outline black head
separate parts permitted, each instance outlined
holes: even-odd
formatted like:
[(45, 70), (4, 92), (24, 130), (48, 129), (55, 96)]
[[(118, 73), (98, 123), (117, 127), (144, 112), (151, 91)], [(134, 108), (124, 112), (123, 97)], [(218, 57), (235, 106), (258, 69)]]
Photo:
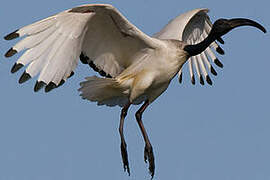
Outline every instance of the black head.
[(184, 50), (188, 52), (189, 56), (194, 56), (199, 54), (205, 50), (212, 42), (216, 40), (220, 40), (220, 37), (224, 35), (233, 29), (237, 27), (244, 26), (252, 26), (257, 28), (266, 33), (266, 31), (264, 27), (256, 22), (248, 19), (240, 18), (237, 18), (233, 19), (219, 19), (214, 23), (211, 31), (207, 37), (201, 42), (197, 44), (193, 45), (186, 45), (184, 48)]
[(233, 19), (219, 19), (214, 23), (212, 28), (212, 32), (216, 37), (220, 37), (224, 35), (233, 29), (237, 27), (244, 26), (251, 26), (255, 27), (259, 29), (265, 33), (266, 33), (266, 31), (264, 27), (258, 23), (254, 21), (248, 19), (240, 18), (237, 18)]

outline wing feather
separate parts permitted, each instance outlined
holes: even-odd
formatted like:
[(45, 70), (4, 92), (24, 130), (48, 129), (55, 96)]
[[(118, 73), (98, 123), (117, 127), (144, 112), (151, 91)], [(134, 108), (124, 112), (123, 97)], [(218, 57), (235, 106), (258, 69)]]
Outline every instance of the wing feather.
[[(207, 37), (210, 32), (212, 28), (212, 23), (208, 15), (208, 9), (195, 9), (184, 13), (178, 16), (174, 19), (169, 22), (162, 30), (154, 35), (154, 37), (162, 39), (175, 39), (183, 41), (189, 44), (199, 43)], [(212, 72), (212, 74), (217, 75), (209, 60), (210, 59), (217, 65), (222, 68), (223, 64), (217, 59), (215, 53), (214, 55), (214, 50), (220, 54), (224, 54), (223, 49), (219, 46), (217, 42), (213, 42), (210, 47), (199, 55), (188, 60), (188, 67), (191, 80), (192, 84), (196, 83), (194, 77), (193, 67), (195, 67), (196, 73), (202, 85), (204, 77), (210, 85), (212, 82), (207, 71), (206, 67), (207, 65), (208, 70)], [(182, 80), (182, 70), (178, 74)], [(220, 38), (218, 41), (223, 44), (225, 42)]]
[(197, 56), (198, 61), (200, 65), (200, 70), (201, 68), (202, 73), (204, 76), (205, 79), (208, 74), (207, 71), (205, 67), (205, 65), (202, 58), (201, 54)]
[(192, 59), (190, 59), (188, 60), (189, 72), (192, 84), (195, 84), (194, 73), (192, 62)]
[(49, 27), (49, 28), (43, 31), (38, 34), (35, 34), (27, 37), (17, 43), (13, 48), (14, 49), (18, 52), (22, 51), (23, 50), (32, 48), (36, 46), (42, 42), (50, 36), (55, 30), (55, 28), (51, 27)]
[(28, 65), (20, 81), (22, 83), (31, 78), (39, 74), (38, 81), (35, 87), (35, 91), (39, 90), (42, 86), (46, 85), (45, 91), (48, 91), (63, 84), (74, 71), (77, 66), (80, 55), (82, 52), (87, 63), (101, 74), (110, 77), (115, 77), (134, 62), (132, 56), (138, 51), (147, 47), (154, 48), (158, 46), (158, 41), (146, 35), (132, 24), (116, 9), (112, 5), (98, 4), (89, 4), (70, 9), (32, 24), (26, 26), (6, 36), (5, 39), (10, 40), (19, 37), (27, 36), (14, 46), (6, 53), (6, 57), (10, 57), (21, 51), (26, 50), (23, 54), (17, 61), (13, 67), (11, 72), (16, 72), (24, 65)]
[(47, 18), (42, 20), (26, 26), (20, 29), (15, 32), (20, 35), (18, 36), (21, 37), (27, 35), (29, 36), (40, 33), (40, 32), (44, 31), (50, 27), (54, 25), (57, 16), (59, 18), (62, 14), (61, 12), (60, 14), (53, 16)]
[(202, 74), (201, 76), (201, 71), (198, 64), (197, 56), (193, 56), (195, 57), (191, 57), (192, 61), (194, 64), (195, 68), (198, 78), (200, 81), (201, 83)]
[(211, 68), (211, 65), (207, 56), (206, 57), (206, 52), (202, 52), (204, 53), (201, 53), (202, 58), (204, 62), (210, 71)]
[(57, 34), (54, 28), (54, 32), (51, 33), (48, 37), (49, 38), (43, 39), (45, 40), (41, 43), (29, 49), (18, 59), (17, 63), (22, 63), (20, 64), (26, 65), (35, 60), (36, 60), (43, 54), (48, 50), (50, 49), (52, 44), (57, 40)]

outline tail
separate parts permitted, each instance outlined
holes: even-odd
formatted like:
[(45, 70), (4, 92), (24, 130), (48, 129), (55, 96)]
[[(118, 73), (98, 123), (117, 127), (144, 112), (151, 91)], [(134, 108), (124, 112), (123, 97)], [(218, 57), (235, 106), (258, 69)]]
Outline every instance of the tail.
[(118, 82), (114, 79), (110, 78), (100, 78), (96, 76), (86, 77), (86, 81), (80, 83), (81, 88), (78, 90), (81, 92), (80, 97), (81, 95), (83, 99), (86, 99), (90, 101), (97, 102), (99, 106), (100, 105), (114, 106), (118, 105), (122, 107), (128, 102), (128, 98), (126, 97), (124, 93), (124, 89), (120, 87)]

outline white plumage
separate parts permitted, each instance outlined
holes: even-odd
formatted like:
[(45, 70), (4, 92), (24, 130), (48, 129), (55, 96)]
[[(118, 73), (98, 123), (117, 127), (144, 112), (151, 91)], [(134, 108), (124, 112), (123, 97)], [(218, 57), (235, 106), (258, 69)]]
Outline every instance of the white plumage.
[(125, 116), (130, 105), (145, 102), (136, 114), (136, 118), (141, 129), (146, 144), (144, 158), (149, 161), (149, 171), (153, 177), (155, 168), (153, 150), (141, 120), (142, 114), (149, 104), (162, 94), (167, 88), (173, 78), (178, 74), (180, 83), (182, 79), (182, 68), (186, 61), (192, 83), (195, 84), (195, 71), (201, 84), (204, 84), (204, 78), (208, 84), (212, 84), (209, 73), (217, 75), (212, 63), (222, 67), (222, 63), (218, 60), (213, 51), (223, 54), (225, 53), (216, 42), (224, 43), (220, 37), (236, 27), (246, 25), (254, 26), (266, 32), (264, 28), (256, 22), (245, 19), (233, 19), (229, 20), (221, 19), (212, 24), (208, 15), (208, 9), (196, 9), (183, 14), (170, 21), (163, 29), (152, 37), (145, 34), (128, 21), (117, 9), (110, 5), (102, 4), (89, 4), (70, 9), (35, 23), (24, 27), (6, 36), (6, 41), (19, 37), (26, 36), (8, 51), (5, 56), (10, 57), (20, 51), (26, 50), (11, 69), (12, 74), (24, 66), (28, 66), (18, 82), (22, 83), (39, 74), (34, 90), (38, 92), (44, 85), (47, 92), (62, 85), (74, 73), (80, 57), (82, 63), (87, 64), (105, 78), (96, 76), (88, 77), (81, 84), (80, 90), (82, 98), (95, 102), (99, 105), (115, 106), (117, 105), (123, 107), (120, 122), (121, 150), (124, 167), (129, 173), (129, 167), (125, 141), (123, 133), (123, 125)]
[[(96, 5), (85, 5), (65, 11), (30, 25), (24, 27), (15, 32), (19, 37), (27, 36), (11, 48), (17, 52), (27, 49), (26, 52), (18, 59), (17, 64), (24, 65), (30, 65), (26, 68), (26, 72), (31, 78), (39, 74), (38, 82), (42, 82), (48, 85), (51, 81), (55, 85), (47, 90), (57, 87), (61, 81), (65, 81), (75, 69), (77, 65), (80, 53), (87, 57), (87, 63), (91, 63), (97, 70), (108, 76), (115, 77), (121, 73), (126, 68), (136, 61), (132, 56), (149, 45), (158, 44), (154, 39), (147, 36), (126, 20), (115, 8), (110, 5), (104, 5), (100, 4)], [(159, 39), (177, 39), (192, 44), (202, 40), (209, 34), (212, 25), (207, 14), (208, 9), (196, 9), (179, 16), (173, 20), (158, 33), (152, 36)], [(194, 79), (194, 66), (200, 79), (202, 72), (206, 79), (208, 75), (205, 65), (208, 69), (213, 68), (210, 64), (207, 56), (213, 60), (217, 59), (211, 49), (207, 49), (202, 55), (189, 59), (189, 68), (191, 79)], [(213, 42), (214, 49), (218, 48), (217, 44)], [(181, 68), (178, 75), (182, 77), (182, 70)]]

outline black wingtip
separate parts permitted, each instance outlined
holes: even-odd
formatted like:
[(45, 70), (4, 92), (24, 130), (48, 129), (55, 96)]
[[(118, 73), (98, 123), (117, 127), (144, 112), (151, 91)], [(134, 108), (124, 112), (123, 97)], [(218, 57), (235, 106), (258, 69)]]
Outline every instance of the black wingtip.
[(210, 85), (212, 85), (213, 84), (211, 79), (210, 78), (208, 74), (206, 77), (207, 84), (208, 83)]
[(106, 76), (107, 78), (111, 78), (113, 77), (109, 74), (107, 74)]
[(193, 75), (191, 78), (191, 82), (194, 86), (195, 84), (195, 79)]
[(215, 59), (214, 62), (218, 67), (223, 68), (223, 64), (217, 59)]
[(81, 52), (80, 57), (80, 61), (84, 64), (88, 64), (88, 62), (89, 58), (82, 53), (84, 52)]
[(65, 82), (65, 80), (63, 78), (57, 86), (58, 87), (62, 86)]
[(15, 30), (15, 31), (9, 34), (4, 37), (5, 40), (11, 40), (16, 38), (19, 37), (19, 33), (18, 32), (17, 34), (18, 30)]
[(14, 73), (21, 69), (24, 65), (20, 63), (15, 63), (11, 69), (11, 73)]
[(200, 76), (200, 84), (203, 85), (204, 85), (204, 80), (202, 76)]
[(15, 49), (11, 48), (6, 52), (5, 57), (10, 57), (16, 54), (17, 52)]
[(94, 71), (98, 72), (99, 70), (93, 62), (92, 60), (91, 62), (90, 60), (89, 65)]
[(218, 37), (217, 40), (219, 43), (224, 44), (225, 43), (223, 39), (220, 37)]
[(210, 69), (211, 73), (215, 76), (217, 76), (217, 73), (215, 69), (211, 66)]
[(68, 77), (69, 78), (71, 78), (75, 73), (72, 71)]
[(34, 87), (34, 92), (37, 92), (41, 89), (46, 85), (46, 83), (42, 81), (37, 81)]
[(225, 54), (224, 50), (220, 47), (217, 47), (216, 50), (219, 54), (224, 55)]
[(45, 92), (47, 93), (56, 88), (57, 86), (55, 83), (51, 82), (45, 87)]
[(25, 82), (30, 79), (31, 79), (31, 75), (29, 74), (25, 71), (22, 75), (19, 80), (19, 84), (21, 84)]
[(98, 71), (98, 72), (101, 76), (106, 77), (106, 73), (102, 70)]
[(179, 76), (178, 80), (181, 85), (182, 82), (182, 72)]

